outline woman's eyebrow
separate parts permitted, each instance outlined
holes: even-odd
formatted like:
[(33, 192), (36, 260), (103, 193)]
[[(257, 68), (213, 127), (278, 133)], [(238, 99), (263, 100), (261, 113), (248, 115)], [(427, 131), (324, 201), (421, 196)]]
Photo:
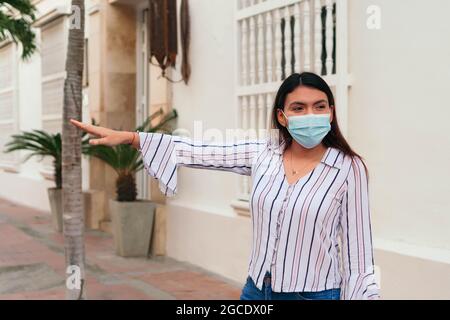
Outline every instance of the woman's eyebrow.
[[(291, 103), (290, 106), (295, 105), (293, 104), (303, 105), (307, 105), (307, 103), (300, 101), (295, 101)], [(318, 104), (326, 102), (325, 103), (328, 101), (321, 99), (323, 100), (320, 100), (314, 103), (313, 105), (317, 105)]]

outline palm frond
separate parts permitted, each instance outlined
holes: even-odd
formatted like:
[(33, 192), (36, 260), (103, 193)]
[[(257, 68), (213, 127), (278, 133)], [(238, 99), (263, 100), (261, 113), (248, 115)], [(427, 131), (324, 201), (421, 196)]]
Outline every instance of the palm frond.
[(35, 52), (36, 48), (35, 40), (36, 36), (32, 29), (31, 25), (36, 19), (35, 15), (36, 9), (30, 0), (0, 0), (0, 41), (10, 38), (16, 43), (20, 43), (22, 46), (22, 58), (25, 60), (29, 58)]
[(107, 146), (101, 145), (96, 145), (94, 146), (90, 145), (85, 147), (85, 154), (91, 156), (95, 157), (103, 161), (113, 168), (117, 173), (119, 168), (119, 166), (120, 168), (118, 155), (115, 149)]
[[(160, 109), (149, 117), (142, 125), (135, 129), (137, 130), (145, 132), (159, 132), (163, 131), (163, 132), (167, 133), (171, 131), (168, 125), (171, 121), (175, 120), (178, 116), (178, 114), (176, 110), (172, 110), (169, 114), (165, 115), (164, 116), (163, 111), (164, 110)], [(162, 116), (158, 123), (154, 126), (151, 125), (151, 123), (157, 116)]]
[[(36, 129), (31, 131), (24, 131), (19, 134), (15, 134), (11, 136), (11, 140), (5, 144), (3, 152), (8, 153), (16, 151), (30, 151), (22, 160), (23, 163), (34, 157), (41, 157), (38, 161), (42, 161), (46, 157), (50, 157), (53, 159), (53, 163), (57, 187), (60, 187), (60, 182), (57, 178), (61, 176), (62, 164), (62, 142), (60, 133), (53, 134), (40, 130)], [(83, 131), (82, 134), (82, 153), (85, 155), (89, 155), (89, 137), (87, 133)], [(92, 124), (96, 125), (95, 119), (91, 119)]]
[(160, 109), (152, 114), (145, 120), (143, 124), (137, 127), (136, 130), (143, 131), (149, 130), (151, 125), (151, 122), (158, 117), (163, 115), (163, 110), (161, 107)]
[(25, 150), (35, 152), (39, 152), (40, 155), (46, 155), (54, 157), (58, 157), (58, 150), (57, 141), (55, 141), (56, 137), (49, 134), (41, 130), (35, 130), (31, 131), (26, 131), (20, 134), (16, 134), (11, 136), (12, 140), (5, 145), (6, 149), (3, 151), (6, 153), (19, 150)]

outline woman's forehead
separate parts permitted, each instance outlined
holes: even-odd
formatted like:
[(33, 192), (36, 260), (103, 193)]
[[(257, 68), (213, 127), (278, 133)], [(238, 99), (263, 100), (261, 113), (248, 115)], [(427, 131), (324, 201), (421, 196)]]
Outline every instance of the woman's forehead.
[(323, 92), (317, 89), (304, 86), (301, 86), (296, 88), (293, 92), (289, 93), (286, 98), (286, 103), (287, 105), (294, 102), (297, 102), (305, 104), (314, 104), (322, 100), (328, 101), (327, 95)]

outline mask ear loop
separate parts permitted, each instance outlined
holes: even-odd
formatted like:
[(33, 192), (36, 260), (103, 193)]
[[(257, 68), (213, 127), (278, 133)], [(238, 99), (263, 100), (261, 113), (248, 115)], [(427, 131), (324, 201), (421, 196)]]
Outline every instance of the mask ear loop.
[(287, 122), (287, 129), (289, 125), (289, 120), (285, 113), (284, 112), (282, 108), (279, 108), (280, 110), (283, 114)]

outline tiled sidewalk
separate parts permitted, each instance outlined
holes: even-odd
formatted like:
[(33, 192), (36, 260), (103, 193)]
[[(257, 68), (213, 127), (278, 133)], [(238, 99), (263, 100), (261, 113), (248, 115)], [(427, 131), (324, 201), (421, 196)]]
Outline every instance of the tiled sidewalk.
[[(165, 258), (123, 258), (115, 255), (112, 236), (98, 231), (86, 231), (85, 238), (87, 272), (86, 287), (87, 299), (238, 299), (240, 294), (240, 284), (210, 273), (190, 265)], [(65, 299), (65, 267), (62, 235), (53, 231), (49, 213), (43, 212), (28, 208), (0, 199), (0, 300), (9, 299)]]

